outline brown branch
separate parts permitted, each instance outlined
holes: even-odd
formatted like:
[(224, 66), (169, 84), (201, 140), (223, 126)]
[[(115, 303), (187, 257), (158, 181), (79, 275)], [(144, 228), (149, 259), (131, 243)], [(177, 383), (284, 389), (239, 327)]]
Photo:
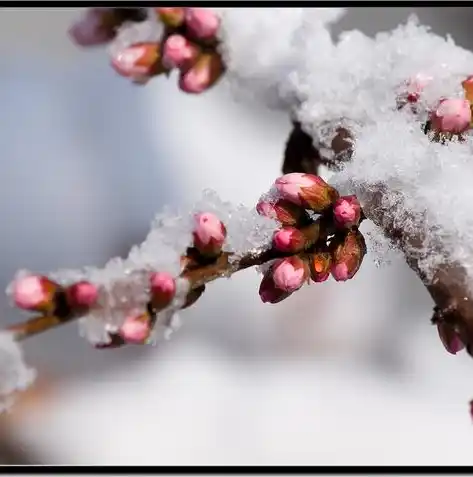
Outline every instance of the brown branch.
[[(214, 261), (203, 263), (196, 260), (192, 253), (192, 249), (188, 250), (187, 254), (181, 258), (184, 268), (179, 277), (189, 280), (190, 288), (186, 302), (182, 308), (186, 308), (195, 302), (203, 292), (205, 285), (217, 279), (230, 276), (239, 271), (256, 266), (262, 265), (275, 259), (289, 256), (293, 254), (280, 252), (274, 249), (269, 244), (240, 257), (236, 257), (231, 253), (226, 252), (221, 254)], [(14, 333), (16, 341), (20, 341), (70, 322), (87, 315), (88, 310), (72, 310), (68, 312), (56, 312), (51, 315), (39, 315), (21, 323), (10, 326), (5, 330)], [(300, 228), (307, 239), (306, 250), (320, 240), (324, 240), (332, 231), (330, 223), (322, 217)], [(117, 341), (116, 345), (119, 346), (124, 343)]]
[[(394, 205), (390, 202), (389, 207), (383, 206), (383, 198), (392, 193), (383, 186), (373, 187), (369, 186), (357, 192), (364, 204), (364, 215), (382, 228), (384, 232), (402, 251), (408, 264), (423, 281), (435, 304), (435, 321), (443, 320), (457, 330), (469, 353), (473, 355), (473, 294), (468, 290), (466, 269), (457, 263), (437, 268), (432, 279), (428, 279), (422, 271), (419, 263), (425, 238), (420, 231), (429, 230), (419, 223), (418, 233), (407, 232), (397, 225), (395, 218), (405, 211), (401, 199)], [(180, 276), (190, 282), (190, 290), (184, 308), (192, 305), (204, 291), (206, 284), (224, 276), (227, 277), (241, 270), (266, 263), (277, 258), (291, 255), (280, 253), (268, 246), (253, 251), (242, 257), (235, 257), (230, 253), (222, 253), (215, 261), (204, 263), (198, 261), (190, 249), (182, 259), (184, 266)], [(294, 122), (294, 128), (286, 145), (284, 166), (286, 172), (301, 172), (314, 173), (321, 164), (337, 167), (340, 163), (327, 164), (312, 143), (312, 139), (302, 130), (300, 124)], [(18, 341), (43, 332), (87, 315), (88, 310), (69, 310), (59, 307), (53, 315), (39, 315), (19, 324), (12, 325), (7, 330), (14, 333)], [(346, 140), (351, 137), (350, 133), (340, 127), (331, 145), (335, 153), (334, 157), (343, 162), (352, 156), (353, 142)], [(314, 241), (328, 233), (327, 224), (320, 219), (302, 228), (308, 234), (315, 227), (319, 227)]]
[(318, 151), (313, 144), (312, 138), (303, 131), (300, 122), (293, 122), (293, 128), (286, 143), (282, 168), (283, 175), (284, 174), (303, 171), (309, 173), (318, 175), (320, 165), (324, 164), (324, 162)]
[(364, 192), (364, 211), (367, 217), (377, 225), (382, 228), (386, 236), (392, 239), (395, 244), (403, 251), (406, 261), (411, 269), (415, 271), (426, 287), (435, 304), (435, 319), (444, 321), (455, 328), (459, 334), (469, 353), (473, 357), (473, 295), (470, 289), (468, 275), (464, 267), (458, 263), (453, 263), (438, 267), (433, 274), (433, 278), (426, 277), (419, 264), (419, 260), (423, 257), (423, 246), (425, 239), (424, 230), (428, 230), (427, 224), (417, 221), (417, 232), (407, 232), (396, 225), (395, 217), (406, 213), (401, 199), (388, 207), (383, 207), (383, 196), (387, 193), (380, 187), (377, 192), (368, 187)]
[[(371, 185), (357, 191), (358, 198), (362, 198), (364, 215), (382, 229), (385, 235), (393, 241), (403, 253), (407, 263), (411, 269), (415, 271), (426, 287), (435, 304), (434, 313), (435, 321), (443, 320), (457, 330), (470, 355), (473, 356), (473, 295), (468, 284), (468, 273), (461, 264), (457, 263), (442, 266), (437, 268), (430, 279), (423, 273), (419, 263), (422, 256), (425, 237), (421, 231), (428, 230), (427, 224), (417, 221), (417, 233), (407, 232), (396, 224), (395, 218), (406, 214), (401, 196), (394, 206), (390, 200), (389, 207), (383, 206), (383, 198), (393, 193), (381, 185), (377, 186)], [(353, 142), (346, 140), (352, 137), (348, 130), (340, 128), (332, 141), (331, 146), (336, 158), (340, 158), (339, 162), (333, 164), (336, 168), (340, 163), (351, 159), (353, 151)], [(296, 134), (291, 133), (291, 137), (297, 137), (299, 145), (303, 143), (306, 151), (309, 140), (315, 152), (311, 153), (317, 164), (331, 165), (320, 159), (321, 155), (312, 143), (312, 138), (304, 132), (299, 125), (295, 125)], [(301, 155), (298, 162), (293, 156), (291, 164), (299, 164), (299, 169), (295, 168), (292, 172), (303, 172), (310, 173), (313, 169), (313, 165), (307, 166), (306, 156)], [(298, 149), (293, 147), (292, 153), (297, 153)]]

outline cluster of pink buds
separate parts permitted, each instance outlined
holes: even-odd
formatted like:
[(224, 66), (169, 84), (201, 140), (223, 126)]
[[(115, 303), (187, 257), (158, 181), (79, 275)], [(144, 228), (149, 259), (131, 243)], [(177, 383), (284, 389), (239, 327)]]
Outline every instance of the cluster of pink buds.
[(77, 44), (84, 47), (99, 46), (107, 43), (114, 39), (120, 26), (127, 22), (140, 22), (145, 20), (147, 16), (146, 8), (122, 8), (100, 7), (88, 8), (84, 15), (78, 20), (73, 23), (69, 30), (69, 34), (72, 40)]
[[(45, 317), (53, 320), (39, 321), (37, 323), (64, 323), (73, 318), (84, 316), (91, 312), (100, 312), (99, 287), (87, 281), (80, 281), (64, 287), (44, 275), (27, 274), (17, 278), (12, 285), (11, 292), (14, 303), (18, 308), (40, 314), (38, 318)], [(130, 344), (148, 344), (159, 313), (172, 307), (176, 297), (176, 277), (166, 272), (150, 272), (148, 284), (148, 303), (142, 309), (130, 309), (126, 314), (120, 327), (108, 330), (109, 342), (96, 345), (96, 347), (108, 349)], [(201, 267), (212, 266), (223, 253), (223, 247), (227, 234), (225, 226), (213, 213), (195, 213), (193, 231), (193, 243), (181, 260), (182, 272)], [(205, 285), (201, 284), (191, 288), (183, 302), (178, 302), (181, 308), (186, 308), (194, 304), (205, 290)], [(36, 326), (37, 318), (29, 321), (33, 324), (29, 327), (29, 331), (34, 333), (40, 330)]]
[[(278, 178), (273, 185), (278, 194), (274, 201), (262, 200), (258, 203), (256, 209), (259, 214), (279, 221), (282, 227), (273, 234), (272, 248), (275, 254), (282, 255), (272, 263), (266, 272), (261, 283), (259, 293), (263, 302), (277, 303), (286, 298), (311, 280), (316, 283), (325, 282), (331, 274), (336, 281), (345, 281), (351, 279), (359, 269), (366, 252), (365, 240), (358, 228), (362, 219), (361, 205), (355, 196), (340, 197), (337, 191), (318, 176), (304, 173), (291, 173)], [(318, 214), (318, 219), (308, 212)]]
[(102, 7), (88, 9), (83, 17), (71, 26), (69, 33), (74, 42), (82, 46), (93, 46), (107, 43), (114, 39), (119, 28), (127, 22), (140, 22), (144, 20), (161, 22), (164, 26), (164, 31), (159, 41), (139, 41), (114, 50), (110, 63), (117, 73), (139, 84), (145, 84), (153, 77), (163, 74), (168, 74), (173, 70), (177, 70), (179, 74), (178, 86), (185, 93), (198, 94), (210, 89), (224, 74), (224, 66), (221, 55), (217, 51), (218, 42), (217, 35), (220, 25), (220, 18), (209, 8), (185, 7), (158, 7), (146, 10), (142, 8), (110, 8)]
[(67, 287), (63, 287), (44, 276), (31, 274), (17, 279), (13, 284), (12, 291), (12, 295), (14, 303), (17, 307), (24, 310), (37, 312), (46, 315), (56, 315), (65, 319), (76, 312), (93, 307), (98, 299), (98, 290), (96, 286), (88, 282), (84, 281), (78, 282)]
[(97, 346), (100, 348), (114, 348), (122, 346), (126, 344), (136, 344), (140, 345), (148, 343), (151, 335), (156, 318), (156, 314), (170, 305), (174, 298), (176, 291), (176, 285), (174, 277), (170, 274), (165, 272), (152, 272), (149, 277), (149, 303), (146, 310), (131, 310), (127, 315), (117, 332), (109, 332), (110, 342), (107, 344)]
[[(461, 83), (464, 91), (464, 97), (441, 98), (433, 109), (428, 111), (428, 121), (424, 128), (426, 133), (430, 135), (432, 140), (443, 142), (454, 137), (463, 139), (462, 135), (471, 128), (472, 122), (473, 80), (473, 76), (469, 76)], [(412, 113), (418, 113), (418, 103), (421, 98), (423, 90), (433, 81), (433, 77), (420, 73), (405, 82), (401, 93), (397, 98), (399, 110), (409, 104)]]
[[(44, 316), (53, 316), (64, 322), (75, 316), (81, 316), (98, 305), (99, 292), (98, 287), (87, 281), (80, 281), (69, 286), (64, 287), (44, 276), (31, 274), (19, 278), (12, 284), (12, 296), (15, 306), (21, 309), (39, 313)], [(121, 346), (125, 344), (142, 344), (146, 343), (151, 333), (156, 313), (170, 305), (174, 298), (176, 290), (175, 280), (172, 275), (164, 272), (150, 273), (149, 284), (149, 290), (150, 300), (146, 311), (132, 310), (125, 319), (122, 325), (117, 332), (109, 333), (111, 340), (110, 344), (98, 345), (97, 348), (111, 348)]]
[[(118, 331), (114, 333), (109, 333), (111, 340), (109, 344), (98, 346), (102, 348), (112, 348), (121, 346), (125, 344), (148, 344), (156, 319), (156, 314), (169, 306), (172, 302), (176, 293), (176, 284), (175, 277), (165, 272), (155, 272), (150, 274), (149, 281), (149, 303), (146, 311), (140, 310), (132, 310), (125, 319)], [(191, 265), (206, 264), (216, 260), (222, 252), (222, 248), (226, 238), (226, 229), (222, 222), (212, 213), (199, 213), (194, 216), (193, 245), (188, 251), (188, 255), (182, 259), (183, 269)], [(183, 306), (184, 309), (194, 304), (203, 292), (203, 286), (189, 292), (187, 299)]]

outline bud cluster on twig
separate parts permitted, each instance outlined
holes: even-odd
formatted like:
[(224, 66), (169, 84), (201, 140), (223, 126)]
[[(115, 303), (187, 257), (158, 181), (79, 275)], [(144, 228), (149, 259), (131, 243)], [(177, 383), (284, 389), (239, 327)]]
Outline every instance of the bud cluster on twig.
[[(10, 327), (18, 339), (32, 335), (82, 316), (100, 307), (100, 289), (97, 285), (83, 281), (64, 287), (44, 276), (28, 274), (17, 278), (12, 284), (11, 291), (14, 304), (21, 309), (42, 314), (23, 324)], [(142, 344), (147, 343), (156, 320), (157, 313), (167, 308), (174, 300), (176, 293), (176, 278), (169, 273), (156, 271), (148, 273), (148, 291), (149, 301), (145, 310), (130, 310), (118, 330), (110, 332), (110, 342), (96, 347), (115, 347), (127, 344)], [(193, 246), (189, 248), (186, 256), (182, 257), (183, 273), (200, 265), (213, 264), (222, 253), (222, 249), (226, 236), (226, 230), (222, 222), (211, 213), (201, 213), (194, 216)], [(181, 307), (186, 308), (195, 302), (203, 292), (205, 285), (198, 285), (194, 283)]]
[[(260, 214), (279, 221), (282, 227), (274, 233), (272, 247), (279, 252), (293, 255), (275, 260), (266, 271), (260, 286), (260, 295), (263, 302), (277, 303), (288, 297), (310, 280), (316, 283), (325, 282), (331, 274), (336, 281), (345, 281), (354, 277), (360, 266), (366, 251), (365, 240), (358, 227), (362, 219), (361, 207), (355, 196), (340, 197), (337, 191), (318, 176), (304, 173), (288, 173), (275, 181), (275, 195), (262, 199), (257, 206), (257, 210)], [(316, 221), (308, 211), (320, 215)]]
[(128, 8), (106, 7), (95, 7), (93, 8), (88, 8), (80, 19), (73, 23), (69, 30), (69, 35), (76, 44), (85, 47), (91, 47), (106, 44), (115, 38), (120, 27), (127, 22), (141, 22), (146, 20), (148, 15), (146, 8)]
[[(462, 83), (464, 98), (457, 97), (447, 98), (440, 98), (434, 108), (428, 110), (428, 120), (422, 127), (432, 140), (443, 143), (448, 140), (456, 138), (460, 141), (464, 139), (462, 135), (472, 127), (473, 107), (473, 76), (469, 76)], [(403, 90), (398, 97), (398, 108), (401, 109), (408, 105), (414, 114), (418, 113), (419, 109), (419, 101), (421, 100), (423, 90), (432, 82), (434, 78), (424, 74), (420, 73), (406, 81)]]
[[(262, 302), (276, 303), (288, 297), (308, 281), (325, 282), (331, 275), (337, 282), (351, 279), (359, 269), (366, 251), (365, 241), (358, 227), (365, 216), (355, 196), (340, 197), (337, 191), (317, 176), (320, 164), (337, 169), (352, 158), (354, 139), (349, 130), (338, 124), (332, 142), (316, 149), (310, 136), (303, 131), (300, 123), (294, 121), (294, 127), (286, 146), (282, 176), (274, 183), (274, 191), (260, 200), (256, 208), (259, 214), (277, 220), (282, 226), (274, 234), (271, 244), (239, 258), (221, 250), (227, 236), (225, 226), (217, 217), (207, 213), (196, 215), (192, 245), (181, 259), (182, 269), (180, 276), (189, 282), (186, 299), (180, 304), (181, 308), (191, 306), (203, 293), (208, 282), (249, 267), (267, 264), (260, 288)], [(226, 70), (218, 48), (219, 17), (208, 8), (180, 7), (132, 8), (104, 8), (89, 8), (84, 17), (71, 28), (70, 33), (76, 43), (85, 47), (109, 43), (131, 22), (158, 21), (165, 27), (159, 41), (132, 42), (113, 51), (111, 64), (118, 73), (139, 84), (146, 84), (152, 77), (177, 71), (179, 88), (186, 93), (202, 93), (214, 85)], [(398, 230), (390, 213), (380, 206), (383, 189), (366, 192), (363, 203), (367, 217), (382, 227), (386, 235), (403, 249), (407, 262), (424, 282), (436, 305), (432, 322), (436, 324), (440, 338), (447, 351), (454, 354), (464, 348), (473, 356), (473, 297), (463, 284), (464, 269), (454, 264), (436, 271), (435, 280), (427, 281), (410, 246), (423, 238), (414, 231)], [(100, 305), (100, 291), (94, 284), (82, 281), (65, 288), (43, 276), (22, 277), (15, 283), (13, 294), (15, 303), (20, 308), (41, 313), (38, 317), (10, 328), (18, 340), (84, 315)], [(401, 84), (396, 106), (417, 115), (424, 121), (423, 128), (430, 140), (442, 143), (452, 140), (464, 141), (473, 123), (473, 75), (462, 81), (464, 97), (440, 97), (434, 106), (424, 107), (423, 94), (434, 78), (420, 73)], [(111, 332), (111, 341), (106, 347), (148, 342), (157, 312), (170, 306), (176, 295), (176, 277), (163, 272), (149, 273), (149, 302), (146, 310), (132, 310), (118, 330)], [(324, 157), (323, 148), (330, 152), (330, 156)]]
[[(157, 21), (163, 23), (164, 31), (159, 41), (138, 41), (114, 50), (112, 54), (111, 64), (117, 73), (131, 79), (134, 83), (145, 84), (153, 77), (163, 74), (167, 75), (173, 70), (177, 70), (179, 74), (178, 86), (185, 93), (199, 94), (213, 86), (223, 74), (224, 66), (221, 56), (217, 50), (218, 42), (216, 37), (220, 24), (218, 16), (211, 10), (207, 8), (179, 7), (156, 7), (148, 10), (148, 21)], [(82, 46), (88, 46), (107, 43), (115, 37), (119, 28), (126, 22), (141, 21), (142, 17), (138, 15), (138, 9), (94, 8), (89, 10), (86, 15), (71, 28), (70, 32), (73, 39)], [(129, 12), (126, 16), (122, 11)]]
[[(259, 214), (277, 220), (282, 226), (276, 230), (270, 243), (241, 257), (232, 257), (232, 253), (222, 251), (227, 238), (227, 231), (223, 222), (213, 214), (205, 212), (194, 215), (192, 243), (181, 260), (181, 274), (177, 277), (162, 271), (153, 271), (148, 273), (147, 295), (149, 299), (145, 309), (130, 309), (117, 329), (109, 331), (109, 343), (95, 345), (100, 348), (111, 348), (128, 344), (144, 344), (149, 342), (158, 313), (169, 308), (176, 298), (177, 290), (176, 279), (187, 280), (186, 296), (179, 302), (179, 308), (186, 308), (195, 303), (205, 290), (205, 285), (211, 281), (249, 267), (268, 264), (260, 288), (260, 296), (263, 302), (276, 303), (288, 297), (309, 280), (319, 283), (327, 280), (331, 274), (336, 281), (345, 281), (352, 278), (358, 270), (366, 253), (365, 241), (358, 227), (363, 217), (359, 201), (353, 196), (341, 197), (335, 189), (316, 175), (291, 173), (280, 177), (275, 181), (273, 191), (258, 203), (256, 209)], [(18, 308), (41, 314), (32, 319), (8, 328), (19, 340), (102, 309), (100, 286), (84, 280), (65, 287), (44, 276), (28, 274), (17, 278), (13, 283), (11, 291), (14, 303)]]

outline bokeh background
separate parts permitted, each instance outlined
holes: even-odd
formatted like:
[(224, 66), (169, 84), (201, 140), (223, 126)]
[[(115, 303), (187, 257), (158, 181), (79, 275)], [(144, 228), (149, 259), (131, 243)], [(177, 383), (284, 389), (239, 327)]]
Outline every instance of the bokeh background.
[[(450, 356), (444, 350), (433, 327), (428, 324), (433, 303), (417, 279), (399, 257), (389, 257), (390, 264), (379, 267), (368, 258), (356, 278), (345, 284), (328, 283), (307, 287), (277, 306), (262, 305), (257, 292), (259, 277), (253, 269), (211, 285), (198, 304), (181, 315), (185, 324), (172, 340), (155, 347), (131, 347), (110, 351), (93, 350), (79, 335), (75, 323), (25, 342), (26, 359), (40, 370), (37, 385), (21, 399), (13, 412), (0, 420), (0, 457), (3, 463), (163, 465), (240, 465), (473, 464), (473, 432), (467, 405), (473, 394), (473, 364), (466, 355)], [(83, 50), (71, 44), (66, 36), (68, 24), (80, 13), (80, 9), (1, 9), (0, 14), (0, 224), (0, 286), (5, 288), (18, 267), (39, 271), (103, 263), (112, 256), (126, 254), (131, 245), (143, 239), (153, 216), (163, 205), (184, 206), (199, 198), (203, 188), (215, 189), (223, 199), (252, 206), (279, 173), (283, 146), (290, 128), (288, 117), (252, 105), (237, 104), (222, 86), (198, 98), (179, 94), (174, 81), (157, 79), (145, 87), (133, 86), (110, 70), (104, 49)], [(472, 7), (417, 8), (351, 7), (335, 31), (357, 28), (370, 35), (396, 26), (414, 12), (439, 35), (451, 34), (458, 44), (473, 49), (471, 30)], [(2, 297), (0, 311), (4, 326), (22, 318)]]

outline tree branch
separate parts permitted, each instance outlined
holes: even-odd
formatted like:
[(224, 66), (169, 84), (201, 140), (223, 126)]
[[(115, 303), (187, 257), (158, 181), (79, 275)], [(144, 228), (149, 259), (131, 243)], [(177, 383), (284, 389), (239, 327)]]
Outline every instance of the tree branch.
[(418, 263), (425, 237), (421, 231), (428, 230), (426, 223), (418, 223), (418, 233), (408, 232), (396, 226), (394, 218), (403, 210), (402, 199), (395, 205), (390, 204), (389, 208), (383, 206), (383, 197), (386, 192), (380, 187), (377, 192), (367, 187), (363, 192), (365, 215), (377, 225), (382, 228), (386, 236), (394, 242), (404, 254), (407, 263), (416, 273), (425, 285), (435, 304), (433, 322), (443, 321), (456, 329), (469, 354), (473, 357), (473, 298), (467, 272), (461, 264), (455, 263), (438, 267), (431, 278), (426, 277)]
[[(401, 200), (393, 206), (384, 207), (384, 198), (393, 194), (382, 185), (375, 187), (361, 188), (358, 195), (363, 198), (365, 216), (382, 228), (386, 236), (392, 239), (404, 253), (407, 262), (423, 281), (436, 305), (434, 319), (437, 323), (440, 319), (455, 328), (471, 354), (473, 354), (473, 294), (468, 290), (466, 269), (460, 264), (456, 263), (439, 267), (431, 278), (423, 273), (419, 259), (422, 255), (424, 239), (422, 232), (405, 231), (396, 225), (395, 217), (404, 211)], [(166, 55), (165, 47), (171, 33), (183, 35), (189, 41), (200, 48), (205, 61), (193, 58), (192, 68), (182, 68), (176, 63), (181, 75), (180, 88), (187, 92), (199, 93), (211, 87), (224, 71), (223, 67), (213, 74), (212, 61), (220, 58), (215, 48), (218, 42), (215, 26), (219, 21), (210, 14), (188, 21), (181, 7), (166, 9), (156, 8), (155, 13), (166, 27), (157, 52), (148, 55), (145, 47), (134, 52), (143, 55), (131, 65), (114, 64), (121, 74), (132, 79), (143, 77), (143, 68), (147, 67), (148, 79), (156, 74), (165, 72), (166, 68), (156, 68), (156, 63), (162, 64), (161, 52)], [(294, 122), (294, 126), (286, 145), (283, 167), (283, 173), (298, 172), (317, 174), (321, 164), (335, 169), (342, 167), (344, 162), (351, 161), (354, 145), (350, 131), (340, 126), (334, 129), (335, 135), (330, 144), (313, 144), (311, 137), (304, 132), (300, 123)], [(196, 262), (191, 252), (183, 257), (184, 267), (181, 276), (190, 281), (190, 291), (185, 307), (194, 302), (202, 292), (206, 284), (222, 276), (228, 276), (240, 270), (265, 263), (281, 255), (267, 247), (232, 261), (232, 254), (225, 253), (212, 263)], [(38, 316), (22, 324), (12, 326), (8, 329), (14, 332), (18, 340), (37, 334), (85, 315), (88, 310), (70, 310), (66, 307), (49, 316)], [(117, 9), (113, 18), (119, 23), (132, 11)], [(201, 37), (206, 21), (209, 29), (213, 24), (212, 40), (205, 39), (208, 35)], [(195, 84), (191, 80), (194, 76), (207, 78), (203, 84)], [(96, 41), (105, 41), (102, 37), (87, 38), (89, 45)], [(108, 25), (106, 15), (102, 10), (102, 19), (100, 25)], [(419, 230), (428, 230), (427, 224), (419, 223)], [(140, 21), (142, 16), (138, 15), (130, 20)], [(195, 75), (201, 69), (209, 74)]]
[[(233, 253), (225, 252), (220, 254), (215, 260), (202, 262), (202, 258), (195, 254), (192, 248), (188, 249), (187, 254), (180, 259), (184, 269), (179, 276), (189, 281), (189, 290), (186, 302), (182, 308), (186, 308), (195, 302), (200, 297), (206, 284), (223, 277), (228, 277), (239, 271), (256, 266), (262, 265), (276, 259), (299, 254), (297, 253), (284, 253), (274, 249), (269, 243), (268, 245), (257, 249), (241, 257), (235, 257)], [(76, 310), (59, 307), (52, 315), (39, 315), (21, 323), (10, 326), (6, 330), (13, 333), (16, 341), (21, 341), (32, 336), (42, 333), (85, 316), (89, 313), (89, 309)], [(331, 224), (322, 216), (299, 229), (308, 239), (305, 250), (308, 250), (320, 241), (325, 240), (332, 231)]]
[[(375, 186), (371, 184), (356, 191), (358, 198), (362, 201), (364, 215), (383, 230), (384, 234), (403, 252), (406, 261), (410, 268), (415, 271), (426, 287), (435, 304), (432, 323), (444, 322), (451, 326), (457, 331), (469, 354), (473, 357), (473, 294), (468, 283), (467, 272), (461, 264), (455, 263), (438, 267), (431, 278), (427, 277), (423, 272), (419, 263), (426, 236), (420, 231), (429, 229), (426, 223), (418, 222), (418, 232), (414, 233), (396, 225), (395, 217), (405, 213), (402, 197), (393, 204), (391, 200), (388, 207), (383, 205), (385, 196), (393, 194), (383, 185)], [(287, 144), (292, 146), (290, 152), (285, 151), (285, 158), (290, 157), (291, 172), (310, 172), (322, 165), (337, 168), (352, 157), (354, 144), (345, 140), (353, 136), (345, 129), (340, 127), (331, 145), (335, 157), (343, 159), (330, 163), (324, 161), (317, 147), (313, 145), (311, 137), (302, 130), (300, 124), (294, 122), (294, 129)], [(307, 159), (308, 141), (311, 141), (310, 151), (313, 164), (309, 163)]]

